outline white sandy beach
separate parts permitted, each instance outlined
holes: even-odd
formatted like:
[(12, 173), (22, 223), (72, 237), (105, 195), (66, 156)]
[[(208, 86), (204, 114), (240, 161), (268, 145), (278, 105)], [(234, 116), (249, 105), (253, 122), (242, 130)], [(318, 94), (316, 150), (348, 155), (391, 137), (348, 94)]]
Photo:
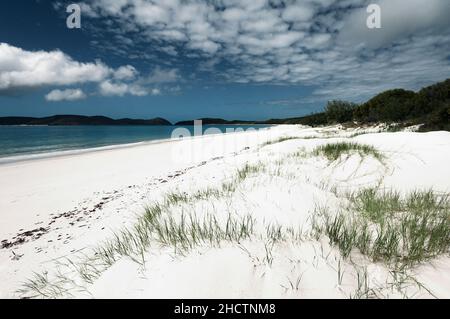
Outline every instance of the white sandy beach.
[[(356, 251), (348, 258), (343, 258), (338, 249), (330, 244), (327, 238), (314, 239), (306, 235), (311, 228), (312, 216), (320, 204), (335, 208), (341, 203), (334, 190), (351, 191), (374, 186), (396, 190), (403, 194), (416, 190), (432, 190), (442, 193), (450, 193), (450, 132), (416, 133), (412, 132), (378, 133), (376, 128), (368, 129), (367, 134), (353, 136), (362, 129), (312, 128), (297, 126), (278, 126), (259, 131), (206, 136), (158, 143), (146, 143), (120, 148), (12, 163), (0, 164), (0, 237), (3, 247), (0, 251), (0, 298), (33, 297), (22, 285), (37, 274), (41, 274), (50, 282), (60, 282), (49, 289), (42, 287), (47, 297), (104, 298), (264, 298), (338, 298), (363, 297), (360, 278), (363, 272), (368, 276), (364, 292), (375, 290), (374, 297), (450, 298), (450, 260), (448, 253), (409, 269), (402, 284), (393, 283), (393, 271), (383, 264), (371, 261)], [(175, 216), (194, 213), (200, 217), (215, 216), (220, 224), (225, 224), (230, 213), (237, 219), (251, 216), (255, 221), (255, 236), (238, 242), (225, 240), (217, 245), (200, 244), (179, 254), (173, 247), (152, 242), (140, 258), (122, 257), (107, 267), (91, 272), (73, 268), (74, 264), (86, 266), (93, 254), (92, 249), (102, 245), (119, 231), (132, 228), (145, 209), (174, 192), (185, 194), (218, 187), (246, 165), (262, 165), (264, 169), (245, 178), (230, 196), (174, 205), (170, 212)], [(384, 163), (355, 154), (331, 164), (324, 158), (306, 155), (295, 158), (288, 156), (296, 151), (309, 154), (316, 146), (338, 141), (348, 141), (375, 146), (386, 158)], [(299, 229), (298, 240), (283, 240), (269, 243), (261, 237), (268, 225)], [(283, 137), (290, 139), (271, 144)]]

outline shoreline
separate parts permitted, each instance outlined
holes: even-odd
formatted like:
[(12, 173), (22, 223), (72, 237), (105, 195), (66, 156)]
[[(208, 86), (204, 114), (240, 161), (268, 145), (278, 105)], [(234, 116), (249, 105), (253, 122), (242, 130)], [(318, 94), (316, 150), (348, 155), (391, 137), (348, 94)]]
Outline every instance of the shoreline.
[(66, 150), (58, 150), (47, 152), (37, 153), (33, 153), (26, 155), (16, 155), (12, 156), (0, 157), (0, 166), (4, 165), (41, 160), (64, 157), (74, 156), (98, 152), (113, 150), (118, 149), (122, 149), (152, 144), (156, 144), (168, 142), (172, 142), (172, 139), (168, 139), (152, 140), (132, 143), (116, 144), (94, 147), (83, 148)]
[[(58, 150), (47, 152), (8, 156), (0, 156), (0, 166), (5, 165), (53, 158), (82, 155), (88, 153), (99, 152), (117, 149), (121, 149), (155, 144), (176, 142), (184, 140), (207, 137), (213, 135), (224, 135), (242, 133), (246, 133), (245, 132), (228, 132), (205, 134), (192, 136), (181, 139), (168, 138), (149, 140), (128, 143), (112, 144), (103, 146), (82, 148), (63, 150)], [(272, 125), (254, 129), (258, 130), (266, 130), (275, 127), (288, 126), (290, 125)], [(187, 126), (173, 126), (176, 128), (183, 128)], [(202, 127), (208, 126), (207, 124)], [(234, 125), (239, 127), (240, 125)]]

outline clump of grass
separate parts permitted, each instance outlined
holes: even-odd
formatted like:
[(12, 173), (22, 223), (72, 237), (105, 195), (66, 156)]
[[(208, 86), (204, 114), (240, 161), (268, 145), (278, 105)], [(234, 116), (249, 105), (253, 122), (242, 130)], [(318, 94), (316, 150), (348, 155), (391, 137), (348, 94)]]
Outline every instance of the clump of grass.
[(41, 296), (45, 298), (49, 298), (56, 294), (57, 295), (61, 290), (49, 285), (48, 274), (46, 273), (34, 273), (33, 277), (23, 284), (23, 288), (17, 292), (20, 293), (27, 293), (31, 291), (35, 293), (29, 296), (28, 294), (28, 298), (33, 298)]
[(375, 188), (368, 188), (352, 194), (350, 196), (350, 201), (355, 209), (373, 222), (382, 222), (386, 215), (390, 215), (394, 212), (401, 211), (403, 208), (400, 193), (395, 191), (384, 191), (381, 193)]
[[(266, 226), (266, 235), (267, 239), (274, 243), (281, 241), (284, 239), (285, 239), (285, 230), (282, 226), (278, 225), (271, 224)], [(292, 230), (292, 234), (295, 234), (294, 230), (293, 232)]]
[(149, 247), (151, 243), (156, 243), (162, 246), (173, 247), (176, 252), (186, 253), (189, 250), (203, 244), (214, 246), (218, 246), (222, 241), (239, 242), (250, 237), (253, 233), (254, 219), (248, 215), (239, 219), (229, 214), (224, 226), (218, 221), (214, 215), (208, 214), (201, 218), (194, 214), (187, 215), (183, 213), (177, 218), (173, 216), (167, 210), (163, 210), (153, 207), (147, 209), (145, 214), (134, 228), (134, 231), (126, 230), (116, 236), (100, 248), (97, 252), (107, 265), (113, 263), (118, 259), (123, 256), (133, 257), (142, 256)]
[(404, 266), (411, 266), (442, 254), (448, 253), (450, 248), (450, 203), (448, 195), (440, 195), (430, 191), (414, 191), (403, 197), (397, 193), (390, 191), (379, 192), (374, 189), (367, 189), (353, 194), (348, 197), (350, 203), (347, 211), (333, 216), (327, 212), (323, 213), (323, 224), (315, 222), (313, 226), (316, 236), (324, 234), (329, 238), (330, 243), (337, 246), (344, 257), (348, 257), (353, 249), (357, 249), (363, 254), (368, 256), (374, 261), (380, 261), (390, 264), (398, 264)]
[(274, 140), (268, 141), (265, 142), (260, 145), (261, 148), (266, 146), (276, 144), (281, 143), (285, 141), (297, 139), (299, 139), (299, 137), (293, 137), (283, 136), (285, 137), (281, 137)]
[(350, 295), (350, 299), (373, 299), (378, 298), (377, 292), (376, 289), (371, 288), (369, 283), (369, 279), (368, 272), (366, 267), (362, 267), (362, 269), (358, 268), (356, 268), (357, 276), (357, 287), (354, 293)]
[(70, 297), (71, 295), (68, 286), (72, 287), (76, 286), (74, 282), (62, 274), (58, 270), (58, 272), (54, 279), (50, 282), (47, 271), (41, 274), (37, 273), (34, 273), (33, 277), (23, 284), (22, 288), (16, 292), (23, 296), (22, 297), (27, 299), (32, 298), (36, 298), (40, 297), (45, 298), (57, 298), (55, 297), (66, 295)]
[(244, 167), (238, 170), (236, 176), (238, 182), (241, 182), (248, 178), (251, 175), (259, 172), (263, 169), (264, 165), (261, 163), (253, 165), (251, 165), (247, 163)]
[[(309, 151), (308, 153), (304, 147), (302, 148), (300, 148), (296, 151), (288, 155), (286, 159), (284, 160), (291, 158), (299, 159), (303, 159), (309, 157)], [(281, 162), (284, 163), (284, 162), (285, 161)]]
[(377, 160), (382, 161), (384, 157), (379, 151), (372, 146), (368, 145), (355, 143), (351, 142), (340, 142), (338, 143), (331, 143), (319, 146), (313, 151), (313, 155), (318, 156), (324, 156), (331, 161), (335, 161), (345, 154), (357, 153), (361, 156), (365, 156), (370, 155), (377, 159)]
[(162, 217), (160, 214), (159, 218), (150, 217), (145, 220), (150, 229), (154, 229), (155, 240), (160, 244), (184, 251), (205, 243), (213, 246), (217, 246), (223, 241), (239, 242), (250, 237), (253, 232), (254, 219), (248, 215), (242, 218), (235, 218), (230, 213), (224, 226), (221, 225), (214, 215), (209, 214), (200, 219), (195, 215), (191, 215), (187, 216), (182, 214), (180, 218), (176, 219), (172, 216)]

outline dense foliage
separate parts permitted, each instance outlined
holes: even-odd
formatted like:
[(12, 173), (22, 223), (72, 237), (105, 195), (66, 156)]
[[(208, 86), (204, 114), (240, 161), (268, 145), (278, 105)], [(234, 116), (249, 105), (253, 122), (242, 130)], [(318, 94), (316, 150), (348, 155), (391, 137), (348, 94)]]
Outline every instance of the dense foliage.
[(450, 106), (450, 79), (443, 82), (424, 88), (417, 93), (400, 89), (397, 89), (384, 92), (376, 96), (356, 109), (354, 113), (354, 119), (363, 122), (394, 122), (411, 121), (420, 122), (428, 124), (446, 124), (442, 121), (448, 120), (448, 109)]
[(338, 100), (328, 101), (325, 111), (326, 116), (328, 123), (339, 123), (351, 121), (353, 118), (353, 112), (358, 106), (357, 104), (345, 101)]
[(422, 89), (418, 92), (409, 91), (402, 89), (395, 89), (386, 91), (379, 94), (363, 104), (359, 105), (350, 102), (340, 101), (330, 101), (323, 112), (300, 118), (295, 119), (285, 120), (285, 123), (295, 121), (295, 123), (314, 126), (327, 124), (351, 122), (357, 122), (361, 124), (382, 122), (389, 123), (398, 123), (407, 125), (418, 124), (423, 124), (421, 131), (442, 130), (450, 130), (450, 79)]
[(363, 104), (354, 110), (354, 119), (360, 122), (393, 122), (405, 119), (411, 112), (412, 102), (415, 96), (415, 92), (399, 89), (394, 89), (382, 93), (376, 96), (367, 102)]

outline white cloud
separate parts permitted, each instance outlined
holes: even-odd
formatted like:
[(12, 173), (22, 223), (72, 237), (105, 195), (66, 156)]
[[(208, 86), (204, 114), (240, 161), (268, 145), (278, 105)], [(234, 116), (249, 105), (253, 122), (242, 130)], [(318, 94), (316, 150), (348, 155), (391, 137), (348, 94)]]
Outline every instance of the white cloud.
[[(79, 3), (81, 10), (82, 14), (89, 17), (95, 18), (99, 17), (98, 13), (96, 12), (95, 11), (89, 4), (81, 2), (82, 3)], [(59, 10), (64, 6), (61, 3), (59, 8), (58, 6), (54, 9)]]
[(125, 65), (127, 66), (122, 66), (117, 69), (114, 73), (114, 78), (118, 80), (130, 80), (136, 77), (138, 73), (138, 72), (134, 67), (130, 65)]
[(132, 95), (134, 96), (161, 95), (162, 93), (161, 89), (155, 86), (178, 82), (181, 78), (177, 69), (164, 69), (160, 67), (156, 67), (146, 76), (137, 76), (138, 73), (134, 67), (129, 66), (125, 66), (118, 69), (114, 74), (115, 80), (107, 79), (101, 82), (98, 87), (100, 95), (105, 96), (119, 96)]
[(377, 30), (367, 28), (366, 23), (367, 16), (366, 7), (355, 10), (348, 16), (342, 29), (339, 35), (339, 40), (346, 44), (353, 45), (363, 44), (370, 48), (379, 48), (388, 45), (412, 35), (417, 35), (422, 32), (436, 31), (442, 33), (449, 32), (450, 20), (448, 16), (450, 12), (450, 1), (446, 0), (429, 0), (425, 1), (421, 0), (380, 0), (375, 2), (380, 5), (382, 28)]
[(145, 96), (149, 94), (149, 91), (145, 88), (139, 85), (131, 85), (128, 90), (129, 92), (129, 94), (136, 96)]
[(154, 95), (153, 96), (159, 95), (163, 92), (158, 88), (149, 88), (140, 84), (139, 82), (128, 83), (118, 82), (114, 82), (107, 80), (99, 84), (99, 93), (103, 96), (123, 96), (127, 95), (140, 96)]
[(109, 80), (100, 83), (99, 86), (99, 90), (101, 95), (106, 96), (122, 96), (129, 92), (129, 88), (127, 84), (123, 83), (114, 83)]
[(48, 93), (44, 98), (48, 101), (54, 102), (63, 101), (72, 101), (84, 99), (86, 98), (86, 94), (80, 89), (69, 89), (63, 90), (55, 89)]
[(171, 83), (180, 80), (179, 70), (175, 69), (163, 69), (159, 67), (156, 67), (144, 80), (143, 78), (143, 82), (148, 83)]
[(56, 85), (69, 85), (88, 82), (97, 82), (103, 80), (111, 73), (111, 69), (99, 61), (92, 63), (83, 63), (75, 61), (72, 58), (60, 51), (27, 51), (17, 47), (4, 43), (0, 43), (0, 90), (10, 90), (32, 88), (43, 86)]
[(298, 22), (309, 21), (314, 15), (315, 11), (313, 7), (309, 4), (303, 3), (305, 4), (296, 4), (292, 6), (288, 6), (283, 12), (282, 16), (284, 20), (292, 22)]
[(159, 95), (161, 94), (161, 90), (157, 88), (155, 88), (151, 90), (151, 94), (155, 96), (158, 95)]

